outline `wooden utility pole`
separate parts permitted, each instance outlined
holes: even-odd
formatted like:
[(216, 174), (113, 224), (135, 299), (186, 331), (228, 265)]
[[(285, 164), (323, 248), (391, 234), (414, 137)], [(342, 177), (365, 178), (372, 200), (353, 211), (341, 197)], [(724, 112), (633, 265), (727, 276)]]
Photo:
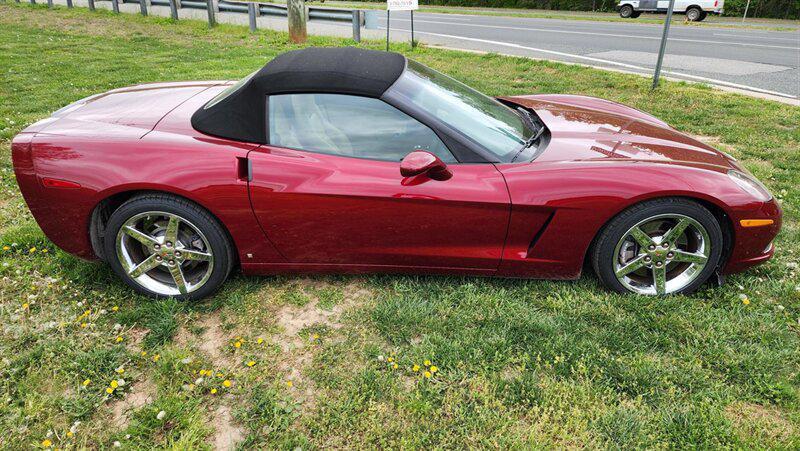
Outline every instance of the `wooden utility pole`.
[(287, 9), (289, 33), (291, 41), (297, 43), (302, 43), (306, 41), (307, 37), (306, 20), (307, 18), (305, 8), (304, 0), (287, 0)]

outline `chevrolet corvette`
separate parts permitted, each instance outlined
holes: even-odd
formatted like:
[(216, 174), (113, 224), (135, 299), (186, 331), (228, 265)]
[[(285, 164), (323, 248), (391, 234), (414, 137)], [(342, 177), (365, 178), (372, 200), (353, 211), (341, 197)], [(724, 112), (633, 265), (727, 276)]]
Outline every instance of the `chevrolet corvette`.
[(247, 274), (308, 273), (406, 273), (479, 275), (526, 278), (577, 279), (587, 267), (612, 291), (645, 295), (691, 293), (706, 284), (770, 259), (782, 212), (770, 192), (735, 159), (679, 131), (645, 112), (609, 101), (576, 95), (527, 95), (492, 98), (400, 54), (349, 48), (311, 48), (282, 54), (240, 81), (197, 81), (144, 84), (101, 93), (75, 102), (24, 129), (11, 143), (15, 175), (27, 205), (46, 236), (67, 253), (106, 262), (132, 289), (147, 295), (199, 300), (220, 287), (235, 267)]

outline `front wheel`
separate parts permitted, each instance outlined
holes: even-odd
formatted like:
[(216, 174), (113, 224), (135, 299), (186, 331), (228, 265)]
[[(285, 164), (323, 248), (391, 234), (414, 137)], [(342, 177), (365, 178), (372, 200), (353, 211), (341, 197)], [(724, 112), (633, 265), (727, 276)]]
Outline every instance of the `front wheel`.
[(600, 234), (592, 251), (592, 264), (600, 280), (608, 287), (618, 292), (631, 292), (646, 295), (688, 294), (693, 292), (709, 279), (719, 265), (723, 252), (723, 237), (721, 227), (713, 214), (700, 204), (686, 199), (658, 199), (633, 206), (610, 221)]
[(620, 17), (625, 18), (630, 18), (633, 16), (634, 10), (632, 6), (630, 5), (625, 5), (621, 6), (619, 11)]
[(202, 208), (186, 200), (170, 195), (150, 194), (133, 198), (122, 205), (109, 218), (104, 239), (105, 254), (110, 265), (123, 281), (140, 293), (155, 297), (175, 297), (181, 299), (199, 299), (212, 293), (225, 281), (232, 268), (234, 257), (230, 241), (218, 221)]

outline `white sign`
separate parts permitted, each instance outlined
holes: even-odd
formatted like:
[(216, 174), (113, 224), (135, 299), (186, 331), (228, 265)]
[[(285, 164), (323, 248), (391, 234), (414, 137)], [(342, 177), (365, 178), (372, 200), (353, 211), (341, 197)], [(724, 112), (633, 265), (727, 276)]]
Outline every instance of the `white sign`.
[(415, 10), (419, 9), (419, 4), (418, 0), (387, 0), (387, 10), (392, 11), (404, 11)]

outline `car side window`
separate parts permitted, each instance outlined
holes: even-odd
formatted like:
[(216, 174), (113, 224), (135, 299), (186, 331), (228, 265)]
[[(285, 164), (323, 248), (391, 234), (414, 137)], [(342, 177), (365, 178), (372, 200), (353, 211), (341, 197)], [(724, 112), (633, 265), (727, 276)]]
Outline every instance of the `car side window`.
[(445, 162), (452, 163), (457, 161), (435, 133), (425, 125), (383, 101), (373, 98), (336, 94), (286, 94), (270, 96), (268, 123), (270, 145), (322, 153), (385, 161), (399, 161), (409, 153), (418, 149), (429, 151)]

